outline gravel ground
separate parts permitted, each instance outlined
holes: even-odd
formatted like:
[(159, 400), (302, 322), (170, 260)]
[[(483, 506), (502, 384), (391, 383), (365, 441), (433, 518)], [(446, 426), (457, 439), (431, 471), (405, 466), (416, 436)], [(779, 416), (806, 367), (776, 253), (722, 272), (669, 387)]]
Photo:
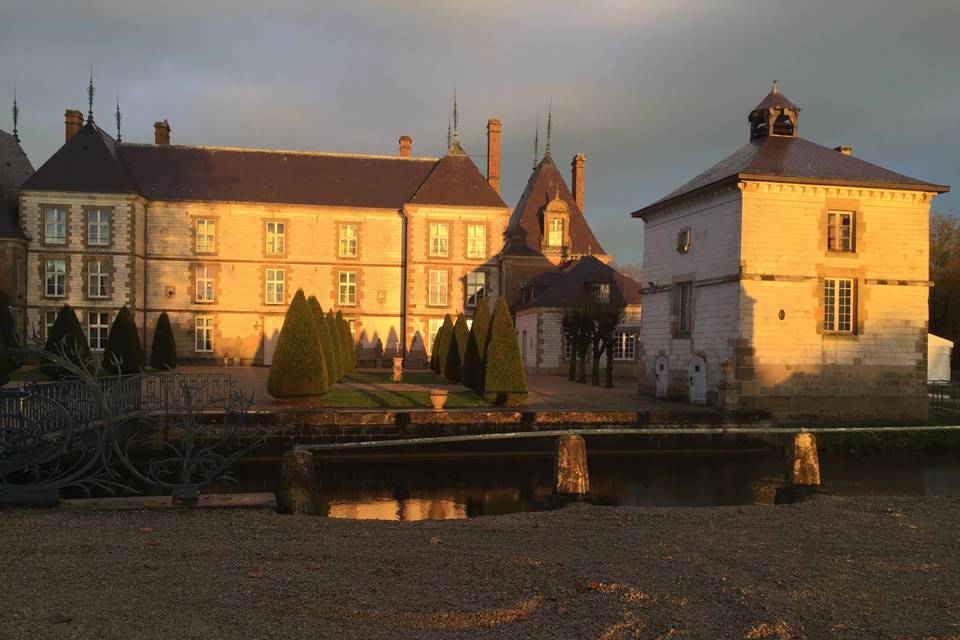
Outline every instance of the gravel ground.
[(98, 512), (30, 510), (0, 512), (0, 638), (172, 639), (462, 638), (715, 639), (882, 638), (952, 640), (960, 637), (960, 498), (822, 498), (805, 504), (778, 507), (676, 508), (607, 508), (577, 505), (558, 511), (450, 521), (394, 522), (332, 520), (245, 510)]

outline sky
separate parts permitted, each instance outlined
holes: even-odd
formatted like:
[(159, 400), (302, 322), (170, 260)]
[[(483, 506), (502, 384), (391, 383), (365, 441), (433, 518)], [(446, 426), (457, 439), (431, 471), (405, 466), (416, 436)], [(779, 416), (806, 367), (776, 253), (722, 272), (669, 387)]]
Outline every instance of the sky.
[[(642, 223), (628, 215), (662, 196), (748, 142), (747, 115), (777, 80), (784, 95), (801, 107), (799, 135), (826, 146), (849, 145), (858, 157), (905, 174), (960, 188), (960, 0), (722, 0), (460, 1), (200, 1), (188, 2), (0, 0), (0, 103), (11, 104), (15, 84), (20, 106), (20, 136), (34, 167), (42, 165), (63, 142), (63, 112), (68, 107), (86, 110), (86, 83), (92, 64), (96, 89), (94, 120), (113, 132), (113, 111), (119, 98), (124, 141), (152, 142), (154, 120), (169, 119), (173, 143), (396, 155), (399, 135), (411, 135), (414, 155), (443, 155), (454, 87), (459, 100), (461, 144), (485, 172), (485, 124), (490, 116), (503, 121), (503, 197), (515, 207), (534, 162), (534, 134), (539, 120), (542, 152), (548, 105), (553, 104), (553, 156), (566, 176), (574, 153), (586, 154), (585, 213), (601, 244), (621, 264), (642, 262)], [(960, 197), (950, 193), (933, 201), (936, 209), (956, 212)], [(13, 129), (9, 106), (0, 112), (0, 129)]]

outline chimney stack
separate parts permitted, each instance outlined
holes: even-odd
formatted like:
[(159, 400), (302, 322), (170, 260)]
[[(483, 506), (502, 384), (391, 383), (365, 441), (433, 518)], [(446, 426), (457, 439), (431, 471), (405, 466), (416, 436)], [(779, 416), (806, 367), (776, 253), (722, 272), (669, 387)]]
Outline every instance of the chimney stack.
[(69, 142), (72, 138), (83, 127), (83, 115), (79, 110), (73, 109), (67, 109), (65, 112), (65, 142)]
[(487, 139), (488, 145), (487, 168), (487, 180), (491, 187), (500, 195), (501, 169), (501, 135), (502, 127), (501, 120), (497, 118), (489, 118), (487, 125)]
[(412, 142), (412, 138), (407, 135), (402, 135), (399, 139), (399, 152), (401, 157), (410, 157), (411, 153)]
[(155, 145), (170, 145), (170, 135), (171, 127), (165, 118), (163, 121), (159, 121), (154, 123), (155, 133)]
[(573, 194), (578, 207), (583, 213), (584, 201), (583, 203), (584, 193), (584, 172), (585, 158), (582, 153), (578, 153), (574, 157), (571, 164), (572, 170), (572, 178)]
[(840, 145), (842, 146), (835, 147), (834, 150), (844, 155), (848, 156), (852, 155), (852, 147), (850, 146)]

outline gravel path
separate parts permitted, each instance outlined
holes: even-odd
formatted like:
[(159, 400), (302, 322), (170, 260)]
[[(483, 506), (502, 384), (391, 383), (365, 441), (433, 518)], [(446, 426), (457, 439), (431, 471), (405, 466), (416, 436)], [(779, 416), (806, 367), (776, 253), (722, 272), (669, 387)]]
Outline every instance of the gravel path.
[(822, 498), (814, 502), (784, 507), (674, 508), (606, 508), (578, 505), (559, 511), (448, 521), (398, 522), (351, 521), (278, 515), (262, 511), (75, 512), (26, 510), (0, 512), (0, 638), (221, 639), (415, 638), (738, 639), (848, 638), (949, 640), (960, 637), (960, 498)]

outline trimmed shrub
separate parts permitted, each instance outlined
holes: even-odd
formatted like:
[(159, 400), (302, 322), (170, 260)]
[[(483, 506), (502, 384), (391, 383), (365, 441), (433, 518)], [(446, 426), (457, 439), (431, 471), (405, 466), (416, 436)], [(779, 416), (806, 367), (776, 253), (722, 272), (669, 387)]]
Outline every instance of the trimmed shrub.
[(446, 314), (440, 330), (438, 334), (436, 347), (438, 351), (438, 369), (437, 374), (445, 378), (447, 377), (446, 373), (447, 369), (450, 347), (453, 340), (453, 330), (454, 324), (449, 314)]
[(336, 322), (335, 313), (332, 308), (327, 313), (325, 318), (332, 347), (335, 352), (335, 361), (337, 373), (336, 381), (342, 380), (346, 369), (346, 364), (344, 360), (343, 345)]
[[(82, 327), (73, 309), (68, 305), (64, 305), (58, 313), (54, 323), (50, 329), (44, 350), (50, 353), (61, 354), (78, 366), (88, 369), (92, 369), (92, 362), (91, 353)], [(72, 372), (56, 365), (50, 363), (46, 363), (41, 366), (41, 373), (53, 379), (60, 379), (73, 376)]]
[(344, 362), (345, 372), (350, 372), (356, 369), (357, 361), (356, 347), (348, 323), (341, 312), (337, 310), (336, 319), (343, 346)]
[(172, 370), (177, 368), (177, 356), (175, 339), (168, 314), (164, 312), (159, 316), (151, 344), (150, 367), (159, 370)]
[(449, 351), (446, 371), (448, 380), (457, 383), (461, 382), (462, 370), (462, 365), (467, 345), (469, 334), (464, 316), (462, 314), (458, 314), (453, 330), (453, 334)]
[(518, 342), (514, 326), (504, 298), (498, 300), (492, 315), (484, 357), (483, 380), (483, 394), (486, 401), (495, 404), (518, 404), (527, 398), (527, 386)]
[(439, 352), (439, 345), (441, 341), (442, 329), (442, 325), (441, 328), (437, 330), (436, 335), (430, 336), (431, 344), (430, 368), (435, 374), (440, 375)]
[(287, 311), (274, 353), (268, 379), (268, 393), (276, 398), (315, 396), (325, 393), (329, 385), (319, 334), (312, 312), (301, 289), (297, 291)]
[[(16, 334), (16, 326), (5, 295), (0, 295), (0, 349), (21, 350), (20, 340)], [(13, 353), (3, 352), (0, 356), (0, 385), (9, 381), (9, 373), (19, 368), (22, 363)]]
[(111, 326), (102, 360), (102, 368), (109, 373), (129, 375), (141, 372), (144, 366), (144, 354), (133, 315), (127, 307), (123, 306), (119, 311)]
[(318, 333), (324, 358), (324, 364), (327, 374), (328, 384), (334, 384), (338, 379), (338, 368), (336, 360), (337, 356), (331, 338), (325, 315), (319, 302), (315, 296), (310, 296), (307, 300), (311, 310)]
[(474, 313), (473, 320), (468, 337), (461, 373), (461, 383), (470, 388), (479, 389), (482, 375), (483, 359), (482, 354), (486, 343), (490, 320), (489, 308), (485, 299), (481, 299)]

